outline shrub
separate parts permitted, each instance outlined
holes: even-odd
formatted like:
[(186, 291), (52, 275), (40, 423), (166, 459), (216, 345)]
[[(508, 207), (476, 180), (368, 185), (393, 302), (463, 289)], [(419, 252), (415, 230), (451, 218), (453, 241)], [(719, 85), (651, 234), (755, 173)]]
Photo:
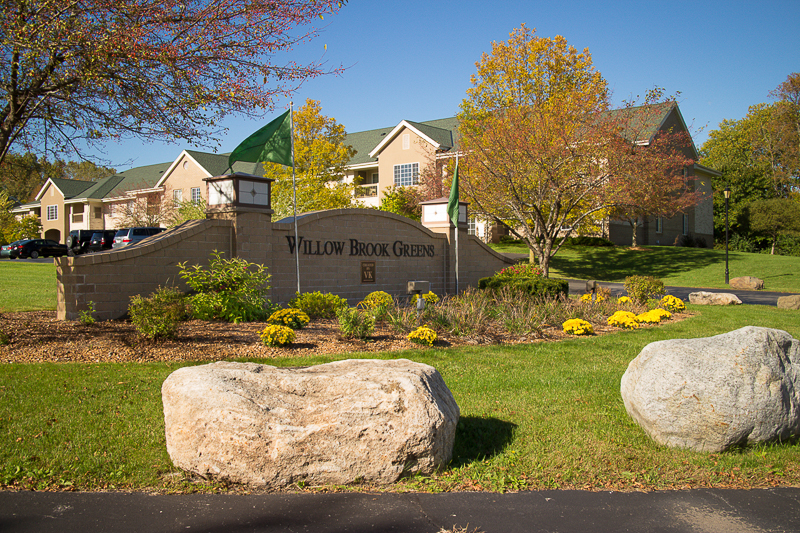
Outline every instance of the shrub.
[(580, 297), (580, 301), (583, 302), (593, 302), (591, 301), (599, 302), (603, 301), (607, 298), (604, 294), (600, 293), (596, 294), (596, 296), (595, 300), (592, 300), (592, 293), (586, 293)]
[(275, 325), (282, 325), (290, 328), (294, 330), (304, 328), (310, 321), (309, 315), (297, 309), (290, 308), (279, 310), (270, 315), (266, 322)]
[(197, 294), (191, 297), (192, 316), (204, 320), (220, 319), (232, 322), (263, 320), (268, 316), (272, 307), (267, 297), (270, 277), (265, 266), (252, 264), (240, 258), (225, 259), (221, 257), (221, 253), (215, 250), (211, 255), (208, 269), (199, 265), (187, 266), (186, 262), (178, 264), (180, 275)]
[[(436, 294), (430, 291), (426, 294), (422, 295), (422, 296), (426, 303), (426, 306), (430, 306), (435, 305), (441, 300)], [(414, 294), (410, 301), (410, 304), (415, 306), (418, 299), (418, 295)]]
[(497, 291), (505, 287), (509, 287), (535, 297), (546, 297), (555, 299), (568, 296), (569, 288), (568, 280), (541, 278), (527, 278), (505, 277), (491, 276), (493, 277), (483, 278), (479, 280), (479, 289), (491, 289)]
[(669, 312), (662, 309), (655, 309), (642, 313), (636, 316), (636, 320), (641, 323), (651, 323), (655, 324), (660, 323), (663, 318), (668, 318), (672, 316)]
[(308, 315), (310, 319), (325, 318), (336, 318), (337, 310), (347, 305), (347, 300), (331, 293), (324, 293), (316, 291), (308, 293), (297, 293), (295, 297), (288, 303), (289, 307), (299, 309)]
[(639, 327), (638, 322), (634, 313), (626, 311), (617, 311), (607, 319), (607, 323), (612, 326), (630, 329), (635, 329)]
[(274, 347), (280, 347), (292, 344), (295, 340), (295, 333), (293, 329), (289, 327), (277, 324), (273, 324), (266, 327), (260, 334), (260, 338), (263, 344)]
[(591, 324), (584, 320), (575, 318), (566, 321), (562, 324), (563, 332), (576, 335), (590, 335), (594, 334), (593, 328)]
[(651, 276), (630, 276), (625, 279), (624, 287), (630, 298), (635, 302), (639, 304), (644, 304), (650, 299), (661, 298), (665, 293), (663, 282)]
[(579, 236), (575, 237), (569, 237), (563, 240), (563, 245), (570, 246), (582, 246), (605, 247), (614, 246), (613, 242), (607, 239), (601, 237), (583, 236)]
[(344, 307), (340, 309), (337, 314), (340, 330), (344, 338), (351, 338), (366, 339), (374, 333), (375, 319), (370, 314), (362, 310), (355, 308)]
[(96, 312), (93, 301), (89, 301), (87, 305), (87, 309), (79, 312), (79, 316), (78, 320), (85, 326), (89, 326), (94, 324), (97, 320), (92, 316)]
[(500, 277), (524, 278), (541, 277), (542, 273), (541, 269), (538, 267), (529, 263), (519, 263), (505, 268), (496, 273), (495, 276)]
[(139, 295), (131, 297), (131, 302), (128, 309), (129, 316), (138, 333), (150, 339), (174, 337), (177, 330), (178, 323), (186, 317), (186, 302), (185, 297), (176, 287), (160, 287), (146, 299)]
[(502, 244), (524, 244), (524, 241), (521, 239), (517, 239), (510, 235), (503, 235), (499, 237), (499, 243)]
[(438, 338), (436, 332), (426, 326), (421, 326), (410, 333), (407, 338), (414, 343), (426, 346), (432, 346), (437, 339)]
[(684, 302), (680, 299), (674, 296), (670, 295), (665, 295), (660, 301), (660, 303), (665, 309), (674, 313), (676, 312), (680, 312), (685, 310), (685, 306)]
[(387, 308), (393, 305), (394, 301), (391, 295), (383, 291), (374, 291), (376, 292), (369, 293), (359, 305), (361, 307), (365, 309), (380, 307), (382, 306)]

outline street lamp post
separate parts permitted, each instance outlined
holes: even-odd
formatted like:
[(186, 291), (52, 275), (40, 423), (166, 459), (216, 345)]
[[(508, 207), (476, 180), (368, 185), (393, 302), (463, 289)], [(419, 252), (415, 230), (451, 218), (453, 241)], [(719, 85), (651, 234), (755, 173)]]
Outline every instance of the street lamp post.
[(726, 226), (725, 241), (726, 260), (725, 273), (725, 284), (729, 284), (729, 264), (728, 257), (729, 235), (729, 223), (728, 216), (729, 202), (731, 190), (727, 184), (724, 191), (725, 201), (725, 222)]

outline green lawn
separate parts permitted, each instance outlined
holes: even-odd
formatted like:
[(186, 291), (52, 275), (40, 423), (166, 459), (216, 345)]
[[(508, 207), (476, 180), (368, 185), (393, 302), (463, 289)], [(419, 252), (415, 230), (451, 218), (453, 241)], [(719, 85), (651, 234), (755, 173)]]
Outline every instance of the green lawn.
[[(650, 275), (662, 280), (666, 285), (711, 288), (727, 288), (724, 282), (725, 264), (725, 251), (721, 250), (659, 246), (648, 246), (641, 250), (634, 250), (628, 247), (566, 247), (559, 251), (551, 261), (551, 277), (561, 277), (575, 279), (592, 279), (604, 281), (622, 282), (629, 274)], [(738, 252), (729, 252), (729, 277), (753, 276), (764, 280), (766, 290), (785, 292), (800, 292), (800, 257), (767, 255)], [(495, 250), (506, 253), (529, 253), (525, 245), (492, 245)]]
[[(666, 448), (653, 443), (626, 414), (619, 392), (620, 378), (631, 361), (647, 343), (663, 339), (710, 336), (748, 325), (776, 327), (800, 337), (800, 313), (763, 306), (688, 308), (699, 314), (681, 322), (603, 336), (529, 345), (417, 350), (383, 355), (387, 358), (407, 358), (429, 364), (439, 369), (461, 408), (453, 461), (447, 469), (431, 478), (417, 477), (381, 490), (498, 490), (559, 488), (626, 489), (661, 489), (695, 487), (745, 487), (800, 484), (800, 446), (797, 441), (764, 445), (720, 454), (707, 454)], [(139, 490), (226, 490), (222, 486), (192, 485), (177, 473), (166, 454), (160, 389), (162, 382), (179, 364), (156, 363), (144, 364), (0, 364), (0, 484), (33, 488), (119, 488)], [(315, 364), (350, 357), (374, 358), (376, 354), (346, 354), (333, 358), (268, 360), (267, 364), (290, 366)]]
[(0, 311), (12, 311), (55, 310), (57, 289), (56, 270), (54, 262), (42, 263), (3, 259), (0, 263), (0, 292)]

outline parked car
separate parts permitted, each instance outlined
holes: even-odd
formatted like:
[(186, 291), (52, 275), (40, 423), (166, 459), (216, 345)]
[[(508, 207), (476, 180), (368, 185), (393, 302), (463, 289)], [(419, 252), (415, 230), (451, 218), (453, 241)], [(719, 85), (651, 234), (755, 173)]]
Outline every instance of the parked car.
[(12, 258), (30, 258), (35, 259), (39, 257), (46, 257), (50, 256), (59, 257), (68, 254), (68, 247), (53, 240), (47, 239), (34, 239), (21, 241), (12, 248), (10, 253)]
[(113, 248), (116, 249), (138, 242), (150, 236), (155, 235), (165, 230), (164, 228), (154, 227), (138, 227), (134, 228), (127, 228), (118, 230), (114, 237)]
[(23, 242), (25, 240), (18, 240), (6, 245), (0, 246), (0, 258), (11, 258), (11, 249), (16, 245)]
[(66, 239), (66, 245), (76, 256), (87, 252), (92, 236), (97, 230), (71, 230)]
[(87, 252), (96, 252), (113, 248), (112, 247), (117, 230), (104, 230), (94, 232), (90, 240), (90, 242), (87, 248)]

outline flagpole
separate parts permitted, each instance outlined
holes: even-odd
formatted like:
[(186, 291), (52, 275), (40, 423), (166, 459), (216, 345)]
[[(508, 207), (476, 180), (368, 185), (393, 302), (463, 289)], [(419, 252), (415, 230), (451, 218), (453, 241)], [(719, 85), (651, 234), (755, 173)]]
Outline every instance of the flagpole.
[[(455, 228), (455, 281), (456, 295), (460, 294), (459, 293), (459, 230), (457, 222)], [(457, 216), (456, 221), (460, 221), (460, 193), (458, 196), (459, 203), (457, 203)], [(458, 154), (456, 154), (456, 169), (458, 169)]]
[(300, 267), (299, 258), (300, 252), (299, 248), (298, 231), (297, 210), (296, 187), (295, 155), (294, 138), (293, 103), (294, 102), (290, 102), (290, 120), (292, 167), (293, 197), (293, 213), (295, 244), (296, 272), (297, 284), (297, 292), (300, 293)]

